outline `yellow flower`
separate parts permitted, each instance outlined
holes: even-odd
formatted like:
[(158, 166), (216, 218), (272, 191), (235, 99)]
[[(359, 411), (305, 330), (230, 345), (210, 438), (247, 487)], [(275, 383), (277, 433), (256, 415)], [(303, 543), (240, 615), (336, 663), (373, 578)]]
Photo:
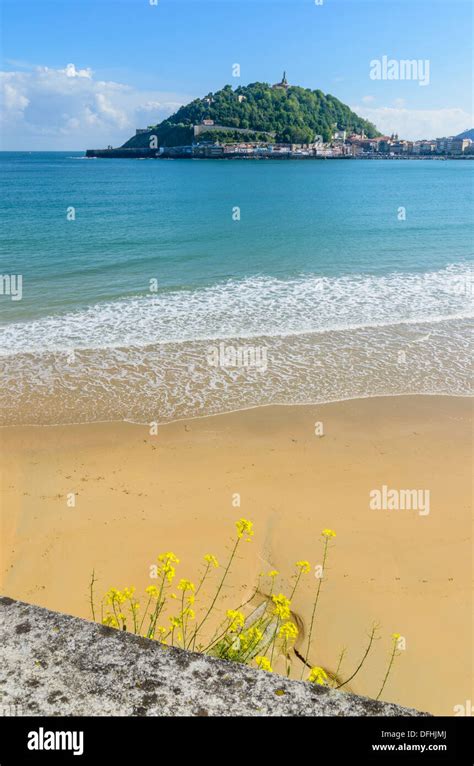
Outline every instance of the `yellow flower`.
[(315, 666), (311, 670), (309, 674), (308, 680), (313, 683), (320, 685), (325, 685), (328, 677), (326, 672), (320, 667)]
[(195, 601), (195, 596), (192, 594), (191, 594), (186, 598), (187, 602), (191, 605), (193, 605)]
[(116, 621), (115, 617), (110, 614), (107, 614), (105, 618), (102, 620), (102, 624), (111, 627), (117, 628), (118, 626), (117, 619)]
[(132, 602), (130, 606), (132, 612), (138, 611), (140, 607), (140, 606), (139, 602)]
[(179, 560), (174, 553), (170, 552), (166, 552), (158, 556), (158, 561), (162, 563), (158, 571), (158, 575), (166, 578), (170, 584), (175, 576), (175, 569), (171, 564), (178, 564)]
[(247, 541), (251, 541), (250, 540), (254, 533), (253, 530), (253, 523), (250, 521), (242, 518), (236, 522), (237, 533), (239, 538), (242, 538), (245, 533), (247, 536)]
[(161, 562), (166, 563), (174, 563), (178, 564), (180, 560), (176, 557), (174, 553), (170, 552), (166, 552), (168, 553), (160, 554), (157, 559)]
[(171, 583), (173, 580), (175, 576), (175, 568), (169, 564), (164, 564), (162, 568), (160, 570), (160, 574), (161, 574), (165, 575), (167, 580)]
[(182, 616), (192, 620), (195, 618), (195, 613), (193, 609), (189, 608), (185, 608), (182, 613)]
[(296, 566), (300, 569), (302, 573), (309, 573), (310, 571), (310, 565), (308, 561), (302, 560), (297, 562), (296, 561)]
[(274, 578), (280, 573), (276, 570), (272, 570), (268, 572), (268, 577), (273, 578)]
[(275, 610), (274, 608), (273, 614), (277, 615), (281, 620), (287, 620), (290, 616), (290, 607), (291, 601), (284, 596), (281, 592), (278, 596), (273, 595), (272, 599), (275, 605)]
[(249, 649), (254, 650), (258, 645), (262, 639), (264, 634), (258, 627), (252, 627), (238, 634), (238, 638), (233, 641), (232, 648), (235, 650), (241, 650), (245, 652)]
[(297, 638), (298, 632), (298, 628), (294, 623), (290, 621), (283, 624), (279, 631), (279, 637), (284, 639), (286, 641), (293, 641)]
[(180, 628), (182, 624), (182, 622), (181, 618), (171, 617), (169, 617), (171, 626), (173, 629), (178, 628)]
[(393, 641), (398, 641), (399, 638), (401, 638), (401, 634), (399, 633), (394, 633), (393, 632), (392, 637), (395, 640)]
[(255, 646), (262, 640), (264, 634), (260, 629), (254, 626), (249, 628), (248, 630), (241, 634), (242, 641), (247, 648), (251, 644)]
[(270, 662), (267, 657), (261, 656), (257, 656), (255, 659), (257, 666), (258, 667), (263, 670), (270, 672), (272, 672), (272, 668)]
[(206, 554), (204, 557), (204, 561), (209, 564), (214, 568), (218, 568), (219, 564), (217, 559), (214, 555), (210, 554)]
[(164, 643), (164, 636), (168, 634), (169, 631), (164, 627), (159, 625), (156, 629), (156, 634), (158, 635), (153, 634), (152, 638), (156, 638), (156, 640), (162, 642), (160, 643)]
[(155, 598), (157, 599), (159, 595), (159, 591), (157, 587), (153, 585), (149, 585), (145, 590), (145, 591), (151, 598)]
[(227, 610), (226, 614), (230, 622), (229, 628), (232, 632), (242, 628), (244, 624), (245, 620), (244, 616), (241, 612), (234, 610)]
[(120, 604), (125, 601), (127, 597), (124, 593), (119, 590), (115, 588), (111, 588), (106, 594), (106, 603), (109, 604), (114, 604), (112, 603)]
[(195, 585), (190, 580), (186, 579), (181, 579), (178, 585), (178, 589), (179, 589), (183, 591), (188, 591), (186, 590), (194, 591), (195, 589)]
[(334, 530), (328, 529), (323, 529), (322, 534), (325, 538), (329, 539), (337, 536)]
[(131, 599), (133, 596), (136, 589), (136, 588), (132, 586), (131, 588), (124, 588), (123, 595), (125, 599)]

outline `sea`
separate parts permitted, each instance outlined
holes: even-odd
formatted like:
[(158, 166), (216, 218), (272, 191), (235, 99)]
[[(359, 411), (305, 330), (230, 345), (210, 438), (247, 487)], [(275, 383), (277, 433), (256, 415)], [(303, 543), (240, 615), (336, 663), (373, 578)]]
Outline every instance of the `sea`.
[(88, 159), (80, 152), (4, 152), (0, 154), (1, 191), (0, 418), (2, 425), (76, 423), (118, 420), (160, 423), (265, 405), (319, 403), (363, 397), (417, 394), (472, 396), (471, 367), (473, 300), (472, 259), (473, 163), (461, 160), (391, 160), (261, 161)]

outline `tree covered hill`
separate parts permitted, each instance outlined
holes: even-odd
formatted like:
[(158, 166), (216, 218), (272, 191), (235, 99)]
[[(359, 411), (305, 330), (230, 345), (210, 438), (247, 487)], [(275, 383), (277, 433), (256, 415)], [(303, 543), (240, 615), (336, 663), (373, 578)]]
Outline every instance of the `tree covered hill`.
[[(330, 94), (295, 86), (285, 88), (272, 88), (269, 84), (257, 82), (246, 86), (240, 86), (234, 90), (230, 85), (201, 99), (196, 99), (156, 126), (150, 126), (150, 132), (158, 136), (159, 144), (168, 146), (192, 142), (191, 126), (201, 124), (204, 119), (213, 120), (215, 124), (233, 128), (242, 128), (260, 132), (273, 132), (277, 141), (285, 143), (310, 143), (316, 135), (322, 135), (324, 141), (330, 141), (335, 128), (359, 133), (363, 131), (369, 138), (379, 135), (375, 126), (352, 112), (349, 107)], [(142, 133), (126, 142), (125, 147), (143, 147), (149, 144), (149, 133)]]

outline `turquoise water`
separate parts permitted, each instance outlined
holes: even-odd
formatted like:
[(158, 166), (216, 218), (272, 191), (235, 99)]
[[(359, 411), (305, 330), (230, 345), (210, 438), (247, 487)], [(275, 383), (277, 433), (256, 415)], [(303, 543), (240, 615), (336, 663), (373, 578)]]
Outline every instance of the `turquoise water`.
[[(262, 162), (86, 160), (80, 153), (1, 153), (2, 274), (22, 274), (22, 299), (14, 302), (9, 295), (0, 295), (2, 369), (9, 389), (1, 408), (7, 423), (16, 418), (26, 422), (123, 418), (148, 419), (151, 409), (160, 420), (275, 402), (317, 401), (385, 393), (468, 393), (468, 323), (473, 311), (470, 266), (472, 255), (472, 163), (465, 161), (380, 161)], [(205, 350), (212, 339), (265, 345), (273, 360), (266, 371), (209, 368)], [(416, 350), (418, 366), (400, 368), (400, 351), (428, 335)], [(406, 209), (406, 221), (397, 220), (400, 206)], [(67, 220), (67, 210), (73, 206), (76, 220)]]

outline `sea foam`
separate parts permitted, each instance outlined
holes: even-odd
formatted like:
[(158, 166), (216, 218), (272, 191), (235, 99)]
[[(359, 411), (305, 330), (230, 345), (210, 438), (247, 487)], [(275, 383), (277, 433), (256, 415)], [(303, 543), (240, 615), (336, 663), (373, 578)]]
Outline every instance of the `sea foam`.
[(0, 329), (0, 354), (4, 356), (26, 353), (64, 352), (70, 349), (111, 349), (215, 339), (289, 336), (307, 333), (389, 326), (399, 324), (430, 323), (472, 317), (472, 272), (466, 265), (452, 265), (440, 270), (424, 272), (396, 272), (386, 275), (357, 274), (335, 277), (304, 275), (285, 280), (261, 276), (236, 281), (232, 280), (197, 289), (166, 290), (156, 293), (96, 304), (85, 309), (19, 322), (6, 323)]

